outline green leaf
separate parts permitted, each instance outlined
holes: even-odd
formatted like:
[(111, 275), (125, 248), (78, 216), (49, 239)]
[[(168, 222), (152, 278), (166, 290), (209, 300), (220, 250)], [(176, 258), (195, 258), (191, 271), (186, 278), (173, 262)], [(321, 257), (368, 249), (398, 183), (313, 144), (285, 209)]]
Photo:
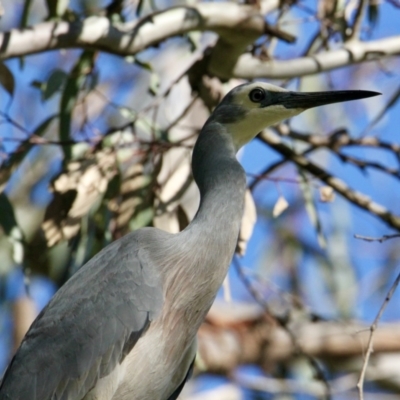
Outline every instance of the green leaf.
[(158, 92), (160, 85), (160, 78), (158, 74), (154, 72), (153, 72), (150, 77), (149, 88), (149, 92), (154, 96), (156, 96)]
[(326, 239), (322, 229), (321, 221), (320, 221), (313, 197), (312, 189), (311, 188), (306, 175), (303, 170), (299, 169), (300, 185), (303, 195), (305, 202), (305, 207), (311, 223), (315, 229), (317, 236), (318, 242), (321, 248), (324, 249), (326, 248)]
[(86, 142), (78, 142), (71, 146), (71, 159), (74, 160), (79, 160), (85, 157), (90, 148), (90, 144)]
[(31, 9), (32, 0), (25, 0), (24, 6), (21, 19), (20, 26), (21, 28), (25, 28), (27, 26), (28, 22), (30, 7)]
[(63, 87), (68, 77), (66, 73), (63, 71), (59, 69), (54, 69), (48, 79), (42, 94), (42, 98), (43, 100), (47, 100), (50, 98)]
[(131, 55), (127, 55), (129, 56), (124, 57), (125, 62), (129, 63), (130, 64), (134, 64), (135, 62), (135, 57)]
[(5, 193), (0, 193), (0, 224), (2, 227), (12, 245), (13, 251), (13, 255), (12, 257), (15, 263), (21, 264), (23, 260), (24, 256), (23, 234), (16, 220), (13, 207)]
[(134, 59), (134, 63), (140, 67), (149, 71), (153, 71), (153, 69), (150, 63), (146, 62), (143, 62), (136, 57)]
[(374, 28), (375, 27), (378, 20), (379, 14), (379, 7), (378, 3), (374, 1), (370, 1), (368, 6), (367, 11), (368, 20), (372, 28)]
[[(58, 0), (56, 10), (57, 16), (62, 17), (67, 10), (69, 4), (69, 0)], [(55, 0), (51, 0), (49, 1), (53, 1)]]
[(200, 32), (188, 32), (186, 35), (186, 37), (189, 43), (190, 47), (190, 52), (193, 53), (200, 45), (201, 36)]
[(136, 12), (136, 16), (139, 17), (141, 15), (143, 7), (144, 1), (145, 0), (139, 0), (138, 4), (137, 5)]
[(106, 15), (112, 19), (113, 21), (124, 22), (123, 12), (124, 6), (124, 0), (112, 0), (106, 8)]
[(146, 117), (145, 116), (135, 121), (135, 129), (137, 132), (141, 132), (146, 135), (155, 135), (155, 138), (159, 138), (163, 136), (163, 131), (159, 125), (152, 118)]
[(129, 227), (130, 230), (133, 231), (141, 228), (150, 225), (154, 216), (154, 211), (153, 207), (148, 207), (136, 213), (135, 217), (130, 220)]
[(46, 0), (47, 7), (49, 12), (49, 18), (58, 18), (64, 16), (64, 15), (68, 8), (69, 2), (69, 0)]
[(106, 191), (103, 198), (108, 200), (119, 195), (120, 188), (121, 184), (121, 175), (118, 171), (113, 178), (109, 180)]
[[(70, 141), (70, 134), (72, 114), (74, 108), (80, 91), (85, 83), (86, 77), (93, 71), (93, 63), (94, 53), (91, 51), (84, 51), (72, 70), (66, 81), (61, 99), (60, 110), (59, 131), (60, 141)], [(65, 162), (71, 158), (71, 146), (64, 146), (63, 150), (65, 157)]]
[(1, 164), (0, 171), (0, 194), (4, 190), (12, 174), (16, 168), (24, 158), (33, 145), (32, 144), (28, 144), (22, 143), (15, 152), (14, 151), (2, 166)]
[(137, 114), (134, 110), (127, 107), (121, 106), (122, 107), (118, 107), (118, 110), (123, 117), (127, 119), (131, 119), (133, 122), (137, 116)]
[(336, 206), (332, 208), (332, 224), (329, 231), (329, 236), (328, 257), (330, 261), (331, 271), (330, 281), (337, 309), (341, 317), (347, 319), (354, 317), (353, 313), (356, 305), (358, 296), (357, 279), (350, 257), (349, 241), (347, 235), (352, 228), (351, 216), (349, 212), (349, 205), (340, 201)]
[(0, 85), (8, 92), (11, 97), (13, 97), (15, 86), (15, 82), (14, 77), (11, 71), (10, 70), (4, 63), (0, 62)]
[(35, 88), (41, 90), (39, 91), (44, 91), (46, 86), (46, 83), (41, 81), (35, 80), (34, 79), (31, 83), (31, 86)]
[(5, 233), (9, 236), (13, 228), (18, 226), (16, 221), (14, 212), (13, 207), (5, 193), (1, 193), (0, 196), (0, 224), (3, 228)]
[(99, 80), (99, 75), (98, 71), (93, 71), (90, 76), (90, 78), (88, 82), (88, 90), (90, 91), (95, 89), (98, 84)]

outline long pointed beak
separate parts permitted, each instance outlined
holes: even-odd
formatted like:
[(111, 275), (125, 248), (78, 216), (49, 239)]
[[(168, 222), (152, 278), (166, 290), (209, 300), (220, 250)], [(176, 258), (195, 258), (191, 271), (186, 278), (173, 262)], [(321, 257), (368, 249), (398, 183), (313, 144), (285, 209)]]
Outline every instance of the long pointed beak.
[(306, 109), (310, 108), (334, 103), (350, 101), (381, 95), (381, 93), (371, 91), (355, 90), (349, 91), (338, 91), (316, 92), (284, 92), (276, 93), (276, 100), (275, 104), (280, 104), (289, 109), (297, 108), (298, 109)]

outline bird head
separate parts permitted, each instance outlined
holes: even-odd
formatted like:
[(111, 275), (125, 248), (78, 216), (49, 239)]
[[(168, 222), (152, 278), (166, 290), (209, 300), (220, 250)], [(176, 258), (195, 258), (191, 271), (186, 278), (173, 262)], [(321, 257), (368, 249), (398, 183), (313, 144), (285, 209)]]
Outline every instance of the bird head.
[(261, 131), (267, 127), (294, 116), (310, 108), (334, 103), (355, 100), (375, 96), (381, 93), (369, 91), (354, 90), (346, 91), (304, 92), (295, 92), (263, 82), (255, 82), (241, 85), (235, 88), (228, 93), (214, 111), (210, 120), (225, 125), (227, 129), (233, 138), (234, 144), (237, 150), (252, 139)]

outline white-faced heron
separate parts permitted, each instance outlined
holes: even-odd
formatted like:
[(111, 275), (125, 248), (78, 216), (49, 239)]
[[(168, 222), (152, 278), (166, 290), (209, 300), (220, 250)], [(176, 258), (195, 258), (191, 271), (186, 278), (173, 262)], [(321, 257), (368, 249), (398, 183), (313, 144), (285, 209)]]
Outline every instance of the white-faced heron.
[(238, 86), (226, 95), (204, 125), (193, 151), (192, 164), (193, 176), (200, 190), (201, 200), (197, 214), (187, 228), (178, 234), (172, 234), (153, 228), (144, 228), (131, 233), (107, 246), (80, 269), (63, 285), (33, 323), (5, 373), (0, 388), (0, 400), (172, 400), (177, 398), (191, 372), (196, 352), (196, 334), (207, 313), (226, 274), (235, 250), (243, 211), (246, 185), (245, 173), (236, 158), (237, 151), (266, 127), (313, 107), (374, 96), (379, 93), (367, 91), (342, 91), (303, 93), (292, 92), (266, 83), (258, 82)]

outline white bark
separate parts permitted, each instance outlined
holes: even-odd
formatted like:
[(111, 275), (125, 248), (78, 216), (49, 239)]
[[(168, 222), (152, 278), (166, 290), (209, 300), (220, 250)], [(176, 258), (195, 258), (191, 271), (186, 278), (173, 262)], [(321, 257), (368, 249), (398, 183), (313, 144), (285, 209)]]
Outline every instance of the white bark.
[(365, 61), (381, 59), (384, 57), (396, 55), (400, 54), (400, 36), (396, 36), (368, 42), (356, 41), (352, 41), (344, 44), (341, 48), (323, 52), (305, 57), (300, 57), (287, 60), (273, 60), (263, 61), (254, 57), (249, 54), (245, 54), (240, 57), (233, 71), (235, 77), (247, 79), (261, 78), (278, 79), (285, 79), (328, 71), (345, 66)]
[(327, 71), (360, 62), (400, 54), (400, 35), (368, 42), (353, 40), (346, 43), (340, 48), (304, 57), (300, 57), (287, 60), (261, 60), (248, 54), (243, 54), (247, 46), (267, 31), (264, 21), (264, 15), (278, 7), (278, 0), (262, 2), (261, 10), (253, 6), (230, 3), (202, 3), (189, 7), (174, 7), (143, 18), (133, 23), (114, 25), (106, 17), (91, 17), (81, 22), (46, 22), (21, 30), (16, 29), (0, 34), (0, 60), (64, 48), (83, 48), (104, 51), (122, 56), (133, 55), (151, 46), (162, 42), (169, 38), (192, 31), (212, 31), (220, 35), (210, 59), (207, 72), (223, 78), (237, 77), (246, 79), (263, 78), (275, 79), (279, 78), (284, 79)]
[(202, 3), (189, 7), (174, 7), (143, 18), (132, 23), (113, 25), (107, 17), (90, 17), (80, 22), (69, 23), (64, 21), (42, 23), (23, 30), (15, 29), (0, 35), (0, 59), (5, 59), (57, 49), (66, 48), (87, 48), (97, 50), (101, 50), (120, 55), (132, 55), (150, 46), (161, 42), (171, 37), (183, 34), (190, 31), (213, 31), (217, 33), (228, 42), (238, 44), (252, 40), (264, 34), (265, 30), (264, 14), (278, 6), (278, 0), (273, 0), (261, 11), (252, 6), (229, 3)]

